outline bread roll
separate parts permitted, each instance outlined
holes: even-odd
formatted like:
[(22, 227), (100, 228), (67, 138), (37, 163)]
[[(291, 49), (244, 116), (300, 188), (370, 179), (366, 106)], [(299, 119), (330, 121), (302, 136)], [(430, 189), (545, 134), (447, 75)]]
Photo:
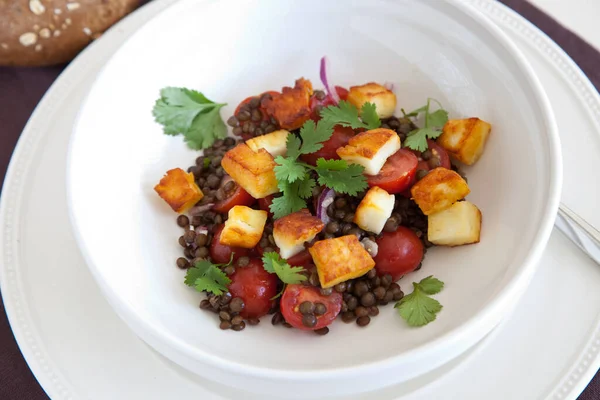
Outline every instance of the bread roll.
[(91, 41), (139, 5), (139, 0), (0, 0), (0, 66), (44, 66), (58, 64), (69, 61)]

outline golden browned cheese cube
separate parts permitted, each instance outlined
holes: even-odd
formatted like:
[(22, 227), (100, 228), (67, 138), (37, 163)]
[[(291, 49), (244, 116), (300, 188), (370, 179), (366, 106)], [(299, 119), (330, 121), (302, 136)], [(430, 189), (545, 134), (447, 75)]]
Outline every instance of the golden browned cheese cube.
[(256, 153), (245, 144), (241, 143), (226, 153), (220, 163), (227, 174), (253, 197), (257, 199), (263, 198), (271, 194), (278, 192), (277, 182), (274, 171), (275, 163), (273, 157), (264, 149), (259, 149)]
[(266, 211), (253, 209), (245, 206), (234, 206), (228, 213), (228, 218), (220, 235), (219, 239), (220, 243), (229, 246), (248, 248), (253, 248), (258, 244), (262, 236), (264, 228), (268, 215)]
[(474, 164), (481, 156), (484, 150), (484, 147), (491, 131), (491, 124), (477, 118), (468, 118), (470, 119), (450, 120), (444, 125), (442, 134), (437, 140), (438, 144), (448, 151), (449, 154), (458, 160), (468, 165)]
[(436, 245), (451, 246), (456, 246), (480, 242), (480, 236), (482, 219), (482, 215), (479, 209), (473, 204), (467, 201), (458, 201), (449, 208), (439, 212), (429, 215), (428, 220), (428, 240)]
[(396, 107), (396, 95), (391, 91), (379, 84), (372, 82), (359, 86), (351, 86), (347, 98), (348, 101), (360, 110), (365, 102), (373, 103), (376, 107), (376, 113), (381, 118), (388, 118), (393, 115)]
[(395, 153), (400, 149), (401, 145), (400, 139), (396, 132), (390, 129), (378, 128), (363, 132), (352, 137), (347, 145), (336, 150), (338, 156), (349, 163), (361, 164), (365, 169), (365, 174), (372, 175), (377, 175), (389, 157)]
[(276, 93), (272, 94), (272, 98), (264, 100), (262, 104), (266, 110), (268, 115), (273, 116), (277, 121), (282, 129), (291, 130), (298, 129), (309, 119), (311, 114), (310, 104), (310, 97), (313, 92), (311, 81), (301, 78), (295, 81), (295, 88), (287, 87), (282, 87), (282, 93)]
[(173, 210), (179, 213), (183, 213), (193, 206), (205, 196), (195, 182), (194, 174), (188, 173), (179, 168), (175, 168), (168, 171), (160, 181), (154, 188), (160, 197), (168, 203)]
[(341, 282), (359, 277), (365, 274), (375, 266), (375, 262), (369, 254), (363, 247), (355, 235), (347, 235), (341, 237), (317, 241), (309, 250), (317, 269), (322, 288), (329, 288)]
[(414, 185), (411, 189), (411, 193), (412, 197), (425, 215), (429, 215), (441, 211), (450, 207), (457, 201), (463, 198), (471, 192), (466, 182), (457, 172), (441, 167), (439, 167), (432, 170)]
[(274, 223), (273, 233), (275, 244), (280, 248), (280, 255), (284, 258), (289, 258), (299, 253), (304, 250), (304, 243), (313, 240), (316, 235), (324, 229), (324, 224), (321, 219), (314, 216), (307, 209), (303, 209), (278, 219)]

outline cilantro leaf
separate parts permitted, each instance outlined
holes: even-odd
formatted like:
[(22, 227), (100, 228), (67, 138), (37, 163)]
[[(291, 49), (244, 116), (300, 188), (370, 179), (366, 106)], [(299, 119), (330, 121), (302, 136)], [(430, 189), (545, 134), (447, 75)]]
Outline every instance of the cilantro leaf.
[(328, 121), (333, 126), (337, 125), (348, 126), (353, 129), (366, 128), (366, 124), (358, 118), (358, 109), (352, 104), (342, 99), (337, 106), (333, 106), (325, 107), (321, 112), (321, 121)]
[(319, 184), (324, 185), (339, 193), (345, 193), (354, 196), (364, 190), (367, 186), (366, 178), (363, 173), (365, 168), (357, 164), (352, 164), (348, 165), (345, 160), (325, 160), (321, 157), (317, 162), (316, 170), (319, 176), (318, 179)]
[(331, 136), (333, 132), (333, 125), (329, 122), (322, 119), (316, 124), (313, 120), (308, 120), (302, 127), (300, 131), (300, 136), (302, 140), (302, 145), (300, 149), (300, 154), (308, 154), (313, 153), (321, 149), (323, 146), (322, 142), (327, 141)]
[(223, 271), (219, 268), (220, 264), (213, 264), (209, 261), (205, 260), (201, 260), (194, 265), (194, 267), (188, 269), (184, 281), (186, 285), (194, 287), (197, 291), (204, 291), (212, 293), (216, 295), (220, 295), (227, 291), (227, 285), (232, 282)]
[(419, 151), (426, 151), (428, 147), (427, 139), (436, 139), (441, 135), (443, 127), (448, 120), (448, 112), (441, 108), (431, 113), (430, 111), (431, 100), (435, 102), (441, 107), (441, 105), (436, 99), (428, 99), (426, 105), (415, 110), (407, 114), (402, 110), (405, 117), (417, 117), (421, 112), (425, 112), (424, 127), (410, 132), (404, 142), (403, 146)]
[(312, 192), (316, 184), (315, 179), (309, 177), (307, 178), (297, 182), (297, 191), (298, 195), (302, 198), (309, 198), (312, 196)]
[[(304, 199), (299, 196), (296, 188), (295, 192), (293, 188), (283, 192), (282, 196), (274, 198), (270, 207), (270, 211), (274, 214), (274, 218), (277, 219), (292, 213), (300, 210), (306, 207), (306, 203)], [(295, 183), (289, 185), (297, 185)]]
[[(218, 105), (210, 111), (201, 114), (194, 120), (191, 126), (185, 135), (185, 141), (189, 147), (196, 150), (200, 150), (211, 146), (217, 138), (225, 138), (227, 135), (227, 129), (220, 115), (220, 109), (224, 105)], [(212, 135), (207, 135), (207, 132), (212, 132)]]
[(160, 97), (155, 103), (152, 113), (156, 121), (163, 126), (164, 133), (170, 135), (183, 134), (186, 142), (191, 149), (201, 149), (211, 146), (217, 138), (224, 138), (227, 134), (227, 129), (220, 115), (220, 110), (225, 104), (214, 102), (205, 97), (202, 93), (184, 88), (167, 87), (160, 90)]
[(443, 127), (448, 120), (448, 111), (441, 109), (439, 109), (432, 113), (428, 113), (427, 118), (426, 125), (430, 128), (439, 128)]
[(435, 320), (437, 314), (443, 308), (440, 302), (428, 296), (440, 292), (444, 286), (444, 282), (430, 276), (417, 283), (413, 281), (413, 292), (403, 297), (395, 306), (398, 310), (399, 315), (411, 326), (416, 327), (425, 325)]
[(418, 284), (421, 290), (425, 293), (429, 295), (437, 294), (442, 290), (444, 286), (444, 282), (443, 282), (436, 278), (432, 276), (428, 276), (420, 281)]
[(302, 180), (306, 176), (307, 172), (306, 168), (301, 164), (297, 163), (295, 159), (288, 157), (276, 156), (275, 161), (277, 164), (274, 169), (276, 179), (279, 181), (286, 181), (292, 183), (298, 180)]
[(297, 159), (301, 153), (300, 152), (300, 148), (302, 144), (299, 137), (293, 134), (289, 134), (287, 137), (286, 148), (287, 148), (286, 155), (288, 158)]
[(272, 274), (276, 273), (280, 280), (286, 284), (298, 284), (306, 280), (306, 276), (301, 273), (305, 271), (304, 267), (297, 266), (293, 267), (288, 264), (286, 260), (282, 259), (278, 253), (274, 252), (270, 252), (263, 254), (262, 260), (266, 271)]
[(361, 111), (361, 117), (363, 121), (367, 126), (367, 129), (375, 129), (381, 127), (381, 122), (379, 117), (376, 111), (376, 106), (372, 103), (367, 102), (362, 105)]

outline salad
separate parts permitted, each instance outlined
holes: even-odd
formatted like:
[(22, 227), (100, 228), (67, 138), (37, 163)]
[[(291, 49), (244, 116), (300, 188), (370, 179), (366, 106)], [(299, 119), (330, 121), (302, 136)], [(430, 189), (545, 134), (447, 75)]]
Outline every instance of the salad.
[(184, 283), (207, 296), (200, 303), (200, 308), (217, 314), (221, 329), (242, 330), (269, 315), (273, 324), (326, 335), (334, 319), (366, 327), (385, 305), (394, 304), (400, 316), (411, 326), (422, 326), (434, 320), (443, 307), (433, 296), (443, 288), (443, 282), (431, 276), (412, 284), (412, 292), (406, 295), (396, 281), (422, 266), (426, 252), (435, 246), (455, 246), (479, 243), (482, 217), (478, 207), (464, 198), (471, 192), (466, 179), (454, 161), (471, 166), (481, 157), (492, 126), (479, 118), (450, 119), (440, 103), (430, 98), (419, 109), (396, 116), (397, 98), (392, 86), (372, 82), (347, 88), (328, 84), (325, 58), (321, 60), (321, 79), (325, 90), (314, 90), (311, 81), (300, 77), (293, 86), (257, 94), (243, 100), (225, 123), (219, 114), (224, 103), (215, 103), (198, 91), (171, 87), (163, 89), (152, 114), (163, 127), (165, 135), (182, 135), (190, 148), (203, 151), (186, 171), (180, 168), (169, 169), (154, 189), (178, 215), (176, 221), (183, 231), (179, 239), (183, 255), (176, 260), (176, 266), (186, 271)]

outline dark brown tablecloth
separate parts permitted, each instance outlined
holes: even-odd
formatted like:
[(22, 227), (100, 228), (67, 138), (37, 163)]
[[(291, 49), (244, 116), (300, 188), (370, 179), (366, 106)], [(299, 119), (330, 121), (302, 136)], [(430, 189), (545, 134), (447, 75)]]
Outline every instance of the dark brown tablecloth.
[[(14, 68), (0, 68), (0, 185), (2, 184), (12, 151), (27, 120), (44, 93), (60, 73), (64, 67), (55, 67), (34, 69)], [(35, 379), (23, 358), (14, 339), (4, 312), (4, 307), (0, 307), (0, 400), (36, 400), (48, 398)], [(589, 77), (596, 87), (600, 88), (600, 54), (594, 48), (539, 10), (523, 0), (502, 0), (508, 5), (543, 30), (567, 52)], [(600, 400), (600, 374), (598, 374), (580, 397), (580, 400)]]

